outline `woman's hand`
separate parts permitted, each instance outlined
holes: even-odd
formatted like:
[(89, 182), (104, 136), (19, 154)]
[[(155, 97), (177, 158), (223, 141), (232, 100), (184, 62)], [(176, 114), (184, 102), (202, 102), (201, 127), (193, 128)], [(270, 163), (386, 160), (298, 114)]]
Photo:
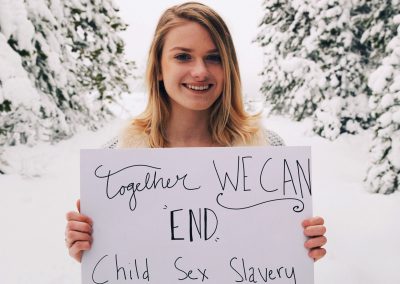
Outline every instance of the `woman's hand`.
[(326, 250), (321, 247), (327, 243), (327, 239), (324, 235), (326, 232), (326, 228), (324, 225), (324, 219), (320, 217), (314, 217), (307, 219), (302, 222), (302, 226), (304, 227), (304, 235), (310, 238), (304, 244), (307, 249), (309, 249), (309, 256), (316, 261), (323, 257), (326, 253)]
[(80, 213), (80, 200), (77, 200), (77, 204), (76, 204), (78, 212), (71, 211), (66, 214), (67, 223), (66, 228), (65, 235), (65, 239), (66, 245), (69, 251), (70, 256), (79, 262), (81, 262), (83, 251), (87, 251), (91, 248), (92, 238), (92, 220), (88, 217)]

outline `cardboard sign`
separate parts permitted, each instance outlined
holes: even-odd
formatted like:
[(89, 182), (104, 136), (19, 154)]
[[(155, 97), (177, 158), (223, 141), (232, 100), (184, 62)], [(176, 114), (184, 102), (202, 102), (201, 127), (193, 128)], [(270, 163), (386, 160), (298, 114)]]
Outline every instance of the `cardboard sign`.
[(313, 261), (308, 257), (301, 222), (312, 215), (310, 147), (237, 147), (231, 148), (187, 148), (153, 149), (81, 150), (81, 211), (93, 219), (93, 248), (82, 257), (82, 279), (83, 284), (128, 283), (237, 283), (284, 283), (313, 284)]

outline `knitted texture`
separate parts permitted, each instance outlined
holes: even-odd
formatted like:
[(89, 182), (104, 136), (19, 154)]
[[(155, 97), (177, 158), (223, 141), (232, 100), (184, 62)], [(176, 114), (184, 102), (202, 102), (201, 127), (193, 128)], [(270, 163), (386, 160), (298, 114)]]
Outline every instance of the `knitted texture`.
[(268, 145), (273, 146), (285, 146), (284, 140), (276, 133), (270, 130), (266, 129), (264, 131), (265, 135)]
[[(271, 146), (285, 146), (284, 140), (276, 133), (270, 130), (266, 129), (264, 129), (264, 132), (266, 139), (267, 144)], [(114, 137), (114, 138), (107, 142), (102, 148), (115, 149), (118, 143), (118, 137)]]

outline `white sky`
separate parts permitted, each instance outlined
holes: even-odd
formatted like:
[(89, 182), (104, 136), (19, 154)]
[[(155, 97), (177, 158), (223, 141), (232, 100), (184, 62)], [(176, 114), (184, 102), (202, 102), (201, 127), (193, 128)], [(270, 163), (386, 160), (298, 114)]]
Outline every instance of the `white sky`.
[[(227, 24), (233, 38), (239, 62), (242, 80), (244, 94), (251, 97), (258, 95), (258, 90), (261, 85), (261, 79), (258, 75), (262, 69), (262, 50), (256, 43), (251, 43), (258, 33), (258, 24), (262, 18), (261, 0), (242, 1), (222, 0), (205, 0), (200, 2), (208, 5), (219, 13)], [(185, 1), (163, 0), (149, 0), (145, 1), (123, 0), (114, 0), (120, 6), (120, 15), (129, 26), (126, 32), (121, 34), (126, 43), (126, 54), (130, 59), (135, 61), (138, 67), (137, 74), (143, 74), (146, 65), (147, 55), (150, 44), (157, 22), (163, 11), (173, 5), (182, 3)]]

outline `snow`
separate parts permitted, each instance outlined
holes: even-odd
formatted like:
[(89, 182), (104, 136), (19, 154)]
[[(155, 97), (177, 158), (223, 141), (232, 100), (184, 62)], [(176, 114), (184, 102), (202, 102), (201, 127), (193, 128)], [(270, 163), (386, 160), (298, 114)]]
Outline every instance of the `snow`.
[(368, 86), (376, 93), (382, 93), (387, 84), (388, 79), (389, 80), (393, 73), (393, 67), (389, 65), (383, 65), (378, 68), (372, 73), (370, 75), (368, 81)]
[(396, 24), (400, 24), (400, 14), (399, 14), (393, 17), (393, 23)]
[(400, 110), (398, 110), (394, 113), (393, 114), (392, 118), (394, 122), (400, 124)]
[(336, 6), (334, 7), (329, 9), (325, 11), (325, 16), (328, 18), (333, 18), (342, 14), (342, 8), (338, 6)]
[(391, 137), (392, 139), (392, 146), (391, 150), (388, 154), (388, 159), (396, 168), (400, 169), (400, 133), (398, 132)]
[(287, 57), (289, 58), (282, 59), (280, 63), (281, 66), (283, 71), (288, 72), (295, 72), (296, 70), (301, 69), (306, 65), (307, 61), (307, 59), (300, 58), (296, 57)]
[(393, 93), (399, 91), (400, 91), (400, 74), (398, 74), (398, 75), (394, 77), (393, 82), (389, 88), (389, 91)]
[(382, 128), (384, 128), (388, 126), (392, 123), (392, 113), (388, 112), (383, 113), (378, 119), (378, 122)]
[(330, 77), (330, 86), (333, 88), (337, 87), (339, 84), (340, 83), (335, 74), (332, 74)]
[[(400, 37), (398, 36), (395, 37), (389, 42), (387, 46), (388, 50), (398, 50), (398, 48), (400, 45)], [(398, 56), (398, 52), (396, 52), (397, 54)]]
[(386, 94), (382, 97), (381, 102), (381, 107), (385, 109), (388, 108), (394, 104), (394, 99), (393, 94), (389, 94), (391, 93), (387, 94)]
[(8, 39), (13, 33), (15, 37), (14, 39), (18, 41), (20, 47), (25, 50), (32, 51), (33, 47), (31, 41), (33, 37), (34, 33), (34, 28), (32, 24), (28, 20), (28, 16), (24, 4), (22, 0), (10, 1), (12, 0), (0, 0), (0, 29), (2, 34)]
[(0, 101), (7, 99), (11, 101), (16, 105), (23, 105), (27, 107), (34, 108), (38, 105), (34, 102), (39, 99), (39, 95), (28, 77), (27, 72), (23, 69), (21, 60), (17, 53), (8, 45), (5, 37), (0, 32), (0, 87), (2, 87), (2, 96), (0, 96)]
[[(371, 139), (370, 133), (364, 132), (357, 136), (343, 135), (333, 143), (318, 137), (308, 135), (309, 121), (300, 123), (277, 117), (265, 118), (263, 121), (265, 126), (281, 135), (288, 145), (311, 145), (313, 158), (313, 202), (315, 215), (320, 215), (325, 218), (328, 231), (327, 257), (315, 264), (315, 283), (334, 284), (373, 284), (378, 283), (393, 284), (400, 283), (398, 268), (400, 257), (400, 229), (396, 216), (400, 216), (400, 192), (390, 195), (373, 194), (366, 192), (362, 182), (366, 169), (368, 154), (368, 145), (364, 142)], [(69, 283), (80, 283), (80, 265), (70, 258), (64, 245), (65, 213), (75, 208), (75, 200), (79, 198), (79, 148), (98, 148), (116, 134), (121, 126), (122, 120), (118, 119), (96, 132), (81, 132), (72, 138), (54, 145), (42, 143), (32, 148), (21, 146), (6, 149), (2, 157), (9, 161), (14, 173), (7, 175), (0, 175), (0, 213), (3, 229), (0, 238), (0, 283), (64, 284)], [(114, 111), (122, 116), (127, 117), (127, 108), (135, 115), (144, 107), (145, 99), (142, 94), (127, 95)]]

